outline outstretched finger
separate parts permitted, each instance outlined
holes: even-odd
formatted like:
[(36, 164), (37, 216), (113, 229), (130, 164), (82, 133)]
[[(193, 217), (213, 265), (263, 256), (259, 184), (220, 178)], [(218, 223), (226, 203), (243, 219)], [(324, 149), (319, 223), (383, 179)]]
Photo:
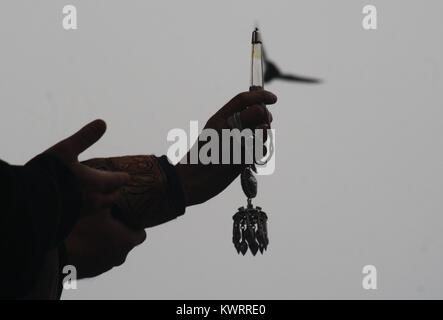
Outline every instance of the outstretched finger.
[(61, 156), (67, 160), (73, 160), (77, 159), (77, 156), (92, 145), (102, 137), (106, 130), (106, 123), (102, 120), (95, 120), (86, 125), (81, 129), (71, 136), (63, 140), (57, 144), (46, 151), (46, 152)]

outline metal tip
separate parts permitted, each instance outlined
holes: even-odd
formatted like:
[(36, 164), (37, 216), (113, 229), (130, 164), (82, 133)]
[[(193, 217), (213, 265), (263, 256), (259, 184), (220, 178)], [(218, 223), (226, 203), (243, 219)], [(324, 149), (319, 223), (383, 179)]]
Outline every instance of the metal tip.
[(252, 43), (260, 43), (262, 42), (260, 33), (257, 27), (256, 27), (252, 34)]

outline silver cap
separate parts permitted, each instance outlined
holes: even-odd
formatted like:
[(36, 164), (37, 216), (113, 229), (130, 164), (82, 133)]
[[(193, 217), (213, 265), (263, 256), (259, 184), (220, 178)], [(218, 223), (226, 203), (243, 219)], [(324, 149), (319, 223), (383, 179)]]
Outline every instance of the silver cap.
[(259, 28), (255, 28), (255, 29), (252, 34), (252, 44), (257, 43), (262, 43), (262, 41), (260, 33), (258, 29)]

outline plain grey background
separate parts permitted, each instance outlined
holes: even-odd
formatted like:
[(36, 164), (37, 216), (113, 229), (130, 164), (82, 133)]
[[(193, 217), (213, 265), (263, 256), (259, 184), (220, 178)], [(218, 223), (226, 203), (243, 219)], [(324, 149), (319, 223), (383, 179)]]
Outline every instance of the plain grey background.
[[(189, 120), (198, 120), (202, 124), (235, 94), (248, 89), (250, 56), (250, 35), (255, 23), (261, 27), (268, 54), (283, 69), (326, 79), (321, 86), (273, 82), (267, 88), (278, 95), (279, 101), (273, 110), (277, 149), (276, 170), (273, 175), (259, 178), (259, 195), (255, 202), (269, 214), (270, 247), (264, 256), (238, 256), (231, 243), (232, 213), (245, 202), (238, 180), (216, 198), (200, 206), (188, 208), (184, 217), (148, 231), (148, 240), (131, 252), (125, 264), (97, 278), (79, 282), (77, 290), (64, 291), (64, 299), (93, 298), (261, 298), (265, 299), (324, 298), (443, 298), (442, 133), (443, 5), (442, 1), (371, 0), (211, 1), (133, 1), (101, 0), (37, 1), (5, 0), (0, 3), (0, 133), (1, 159), (19, 165), (97, 117), (108, 122), (108, 132), (98, 143), (82, 155), (82, 159), (98, 156), (153, 153), (163, 155), (169, 146), (165, 136), (171, 128), (189, 128)], [(362, 7), (367, 4), (377, 5), (378, 13), (378, 31), (364, 31), (361, 25)], [(62, 27), (62, 9), (65, 4), (77, 5), (79, 30), (66, 32)], [(374, 264), (378, 272), (378, 291), (367, 291), (362, 288), (362, 266)]]

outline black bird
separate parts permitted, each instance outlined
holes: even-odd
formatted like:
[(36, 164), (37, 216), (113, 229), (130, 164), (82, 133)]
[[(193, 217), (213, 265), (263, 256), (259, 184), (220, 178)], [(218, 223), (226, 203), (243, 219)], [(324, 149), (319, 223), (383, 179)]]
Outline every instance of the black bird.
[(278, 79), (290, 81), (308, 83), (312, 84), (316, 83), (320, 83), (321, 81), (320, 79), (312, 78), (308, 77), (282, 73), (276, 65), (271, 61), (266, 58), (265, 52), (263, 47), (264, 69), (264, 82), (267, 83), (275, 79)]

